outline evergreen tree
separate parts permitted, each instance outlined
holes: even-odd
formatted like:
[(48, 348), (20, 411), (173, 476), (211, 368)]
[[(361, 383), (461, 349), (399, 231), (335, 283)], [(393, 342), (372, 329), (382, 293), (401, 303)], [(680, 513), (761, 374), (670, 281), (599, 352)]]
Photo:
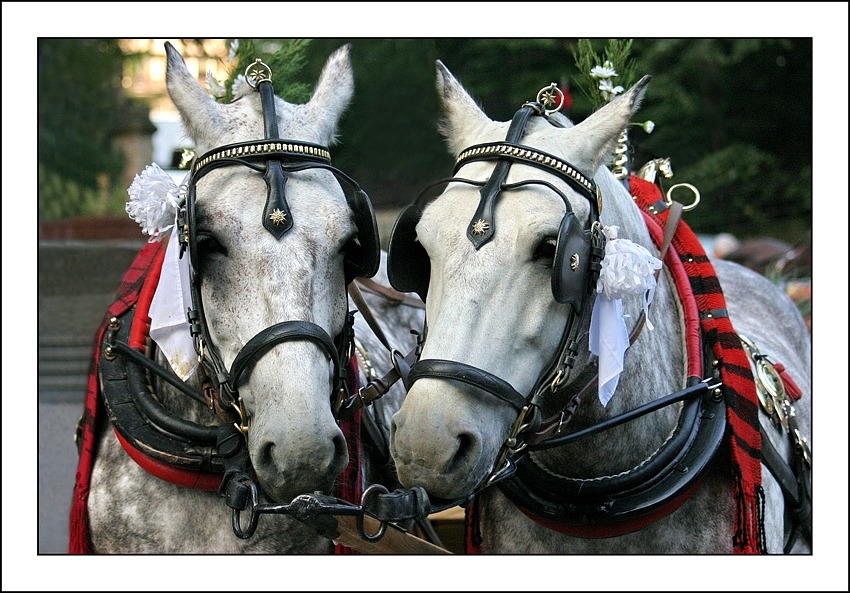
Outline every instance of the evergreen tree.
[(121, 96), (122, 55), (116, 39), (63, 39), (43, 38), (38, 40), (38, 140), (39, 216), (44, 219), (72, 216), (90, 212), (99, 208), (99, 193), (111, 187), (121, 173), (123, 158), (112, 142)]

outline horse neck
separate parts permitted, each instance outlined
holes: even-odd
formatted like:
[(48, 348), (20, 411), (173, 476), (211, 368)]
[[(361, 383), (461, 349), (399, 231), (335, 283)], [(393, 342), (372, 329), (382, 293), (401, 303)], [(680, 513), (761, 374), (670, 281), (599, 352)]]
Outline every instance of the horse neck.
[[(584, 395), (566, 432), (587, 427), (683, 388), (686, 380), (683, 350), (683, 331), (680, 300), (674, 285), (665, 272), (659, 276), (653, 302), (649, 308), (648, 318), (653, 327), (644, 326), (624, 355), (623, 368), (615, 394), (605, 407), (599, 400), (595, 382)], [(568, 468), (574, 477), (588, 477), (631, 469), (648, 458), (668, 437), (675, 427), (681, 405), (677, 404), (567, 445), (535, 454), (548, 466), (561, 469)], [(659, 251), (652, 243), (641, 214), (622, 184), (610, 175), (596, 176), (605, 200), (602, 216), (603, 224), (619, 226), (619, 237), (637, 242), (657, 257)], [(638, 296), (623, 300), (627, 332), (632, 333), (643, 310), (642, 298)], [(589, 350), (588, 336), (583, 333), (581, 349)]]
[[(208, 426), (217, 425), (222, 423), (213, 411), (206, 406), (188, 396), (162, 380), (154, 379), (153, 386), (155, 397), (163, 407), (176, 417), (181, 419)], [(200, 393), (201, 387), (197, 372), (187, 380), (187, 384)], [(155, 357), (159, 365), (168, 368), (169, 362), (158, 348)]]

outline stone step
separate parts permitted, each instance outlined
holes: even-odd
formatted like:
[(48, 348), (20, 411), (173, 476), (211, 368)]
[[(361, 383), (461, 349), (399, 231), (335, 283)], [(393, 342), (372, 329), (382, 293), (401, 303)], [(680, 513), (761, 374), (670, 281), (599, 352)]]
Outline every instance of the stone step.
[(91, 345), (44, 346), (41, 343), (38, 348), (38, 361), (75, 360), (89, 360), (93, 354)]
[(39, 337), (38, 344), (38, 396), (40, 401), (60, 401), (83, 398), (87, 388), (89, 371), (92, 358), (92, 347), (93, 341), (90, 336), (42, 333)]
[(58, 375), (52, 376), (39, 374), (38, 383), (39, 397), (41, 398), (43, 392), (78, 392), (82, 395), (86, 392), (88, 379), (87, 374), (77, 375)]
[(86, 359), (55, 360), (47, 359), (40, 359), (38, 362), (38, 373), (39, 377), (46, 376), (60, 376), (64, 375), (77, 376), (87, 376), (90, 366), (90, 361), (87, 357)]

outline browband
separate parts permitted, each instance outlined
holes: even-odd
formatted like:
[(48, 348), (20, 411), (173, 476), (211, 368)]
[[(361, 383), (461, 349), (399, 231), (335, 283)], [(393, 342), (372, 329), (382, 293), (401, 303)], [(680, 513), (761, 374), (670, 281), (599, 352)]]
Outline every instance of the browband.
[(461, 152), (456, 161), (454, 172), (458, 171), (460, 167), (469, 162), (480, 160), (491, 160), (495, 157), (506, 157), (515, 161), (522, 161), (558, 175), (591, 201), (599, 200), (598, 208), (601, 212), (601, 197), (595, 182), (582, 174), (568, 163), (552, 155), (526, 146), (503, 142), (496, 142), (476, 145)]
[(234, 160), (255, 158), (264, 160), (268, 158), (282, 158), (296, 160), (311, 160), (321, 159), (331, 163), (330, 153), (325, 147), (314, 144), (289, 141), (284, 142), (276, 141), (253, 141), (231, 144), (219, 147), (208, 152), (197, 159), (193, 165), (191, 171), (193, 176), (197, 176), (199, 172), (210, 164), (223, 159)]

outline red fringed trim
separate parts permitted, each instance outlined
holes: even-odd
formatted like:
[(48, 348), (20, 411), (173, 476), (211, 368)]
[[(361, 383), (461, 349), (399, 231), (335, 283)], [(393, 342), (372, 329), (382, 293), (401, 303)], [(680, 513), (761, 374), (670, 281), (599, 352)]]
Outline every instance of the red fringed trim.
[(464, 545), (465, 553), (471, 555), (483, 553), (483, 542), (480, 531), (480, 513), (478, 501), (475, 499), (465, 507), (465, 524)]
[[(361, 410), (357, 410), (352, 421), (344, 421), (340, 423), (347, 446), (349, 457), (349, 463), (338, 479), (334, 495), (339, 498), (356, 504), (360, 503), (363, 488), (362, 479), (360, 429), (361, 415)], [(353, 393), (359, 389), (359, 369), (356, 356), (352, 356), (350, 362), (347, 376), (349, 393)], [(359, 552), (347, 546), (340, 544), (334, 544), (334, 555), (357, 555)]]
[(145, 277), (158, 255), (160, 263), (165, 251), (166, 242), (145, 244), (125, 274), (116, 293), (116, 300), (109, 308), (101, 327), (97, 330), (93, 347), (93, 358), (90, 366), (86, 398), (82, 421), (79, 445), (80, 455), (76, 475), (70, 515), (69, 536), (69, 554), (89, 554), (93, 552), (89, 526), (87, 503), (90, 490), (90, 483), (94, 460), (96, 440), (95, 430), (100, 406), (100, 392), (98, 375), (100, 348), (107, 323), (111, 317), (122, 315), (134, 305), (137, 299)]
[(767, 554), (764, 523), (765, 503), (765, 496), (763, 488), (759, 485), (752, 489), (748, 489), (738, 468), (735, 468), (735, 493), (736, 511), (735, 530), (733, 534), (733, 548), (737, 553), (758, 554)]
[(787, 372), (783, 364), (781, 363), (775, 363), (774, 366), (775, 370), (777, 371), (781, 378), (787, 395), (791, 400), (796, 401), (800, 399), (802, 395), (802, 391), (797, 384), (793, 380)]
[[(725, 300), (715, 271), (696, 236), (684, 221), (680, 220), (671, 245), (680, 258), (690, 280), (693, 294), (702, 317), (701, 328), (712, 347), (712, 352), (718, 361), (726, 400), (731, 443), (732, 461), (735, 472), (736, 528), (733, 537), (733, 548), (736, 553), (761, 553), (765, 552), (763, 521), (764, 494), (761, 490), (761, 440), (758, 421), (758, 400), (749, 360), (728, 317), (718, 316), (712, 312), (726, 309)], [(670, 213), (666, 210), (654, 213), (648, 207), (662, 199), (659, 187), (637, 176), (630, 176), (631, 193), (638, 206), (649, 213), (662, 229)]]

